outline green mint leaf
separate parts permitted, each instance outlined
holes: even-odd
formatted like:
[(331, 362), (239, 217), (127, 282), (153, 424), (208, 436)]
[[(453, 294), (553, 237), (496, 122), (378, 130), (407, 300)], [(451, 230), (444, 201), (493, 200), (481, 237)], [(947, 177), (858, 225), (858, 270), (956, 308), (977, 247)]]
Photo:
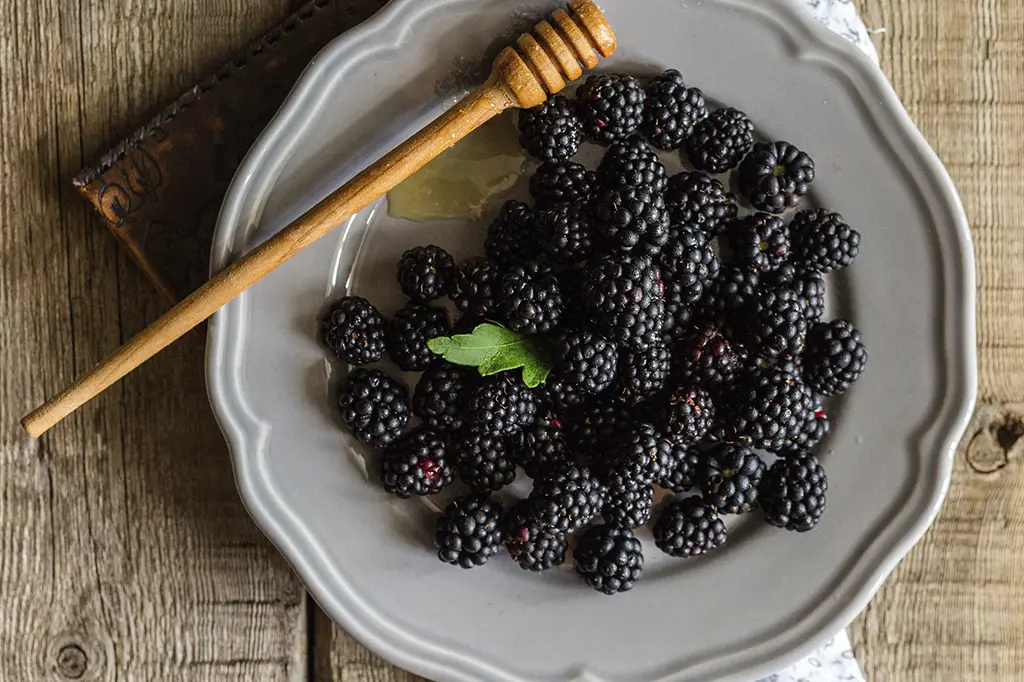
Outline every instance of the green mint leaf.
[(523, 380), (525, 385), (531, 389), (536, 388), (546, 381), (551, 371), (551, 367), (546, 365), (535, 363), (531, 363), (523, 368)]
[(522, 368), (524, 383), (533, 388), (544, 382), (551, 371), (551, 363), (543, 348), (533, 340), (522, 336), (500, 325), (485, 323), (478, 326), (472, 333), (450, 337), (439, 337), (428, 341), (429, 349), (454, 364), (477, 367), (483, 377)]
[(434, 354), (443, 356), (447, 354), (452, 344), (452, 339), (448, 337), (439, 337), (428, 340), (427, 345), (428, 347)]

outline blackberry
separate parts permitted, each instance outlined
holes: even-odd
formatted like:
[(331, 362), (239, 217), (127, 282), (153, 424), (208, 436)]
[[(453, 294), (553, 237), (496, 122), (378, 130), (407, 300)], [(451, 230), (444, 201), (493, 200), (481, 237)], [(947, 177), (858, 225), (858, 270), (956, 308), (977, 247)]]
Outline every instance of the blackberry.
[(758, 142), (740, 165), (738, 173), (739, 190), (757, 210), (778, 214), (797, 205), (802, 197), (806, 195), (815, 176), (815, 164), (807, 154), (788, 142)]
[(602, 480), (606, 483), (611, 483), (621, 477), (647, 485), (651, 485), (673, 467), (675, 450), (671, 441), (649, 423), (634, 423), (613, 434), (600, 466)]
[(503, 521), (503, 542), (511, 557), (522, 569), (537, 572), (548, 570), (564, 563), (568, 545), (566, 535), (549, 529), (531, 519), (529, 512), (529, 506), (525, 501), (518, 504), (508, 513)]
[(413, 412), (428, 426), (435, 429), (448, 432), (456, 431), (462, 428), (464, 421), (464, 414), (461, 403), (462, 394), (473, 381), (476, 372), (467, 368), (443, 363), (425, 371), (415, 389), (413, 397)]
[(588, 201), (597, 187), (597, 175), (578, 163), (568, 162), (546, 162), (539, 167), (529, 181), (530, 193), (536, 200), (539, 207), (551, 207), (565, 203), (580, 203)]
[(600, 394), (611, 386), (617, 375), (618, 349), (617, 344), (590, 331), (582, 330), (570, 330), (560, 335), (555, 343), (556, 353), (555, 372), (568, 383), (590, 394)]
[(533, 212), (527, 204), (511, 199), (503, 205), (498, 215), (489, 227), (485, 243), (485, 252), (488, 258), (503, 269), (520, 263), (537, 255), (538, 249), (533, 228), (534, 219)]
[(321, 325), (320, 335), (322, 340), (338, 359), (354, 365), (362, 365), (380, 361), (385, 350), (385, 323), (383, 318), (374, 306), (365, 298), (349, 296), (343, 298), (334, 304)]
[(660, 273), (648, 255), (611, 253), (601, 255), (591, 259), (586, 268), (582, 288), (583, 304), (593, 324), (597, 327), (610, 332), (620, 347), (643, 348), (657, 343), (660, 339), (665, 315), (664, 286), (660, 279)]
[(455, 440), (453, 454), (459, 476), (468, 486), (480, 492), (497, 491), (512, 483), (516, 477), (516, 465), (507, 449), (505, 440), (500, 437), (469, 430)]
[(689, 305), (694, 305), (702, 298), (707, 284), (720, 271), (720, 265), (709, 240), (699, 231), (688, 228), (680, 228), (674, 237), (669, 239), (662, 251), (658, 262), (663, 280), (678, 285), (684, 294), (683, 301)]
[(540, 245), (541, 251), (556, 263), (567, 265), (582, 262), (589, 258), (593, 250), (593, 225), (591, 216), (586, 206), (574, 204), (563, 204), (554, 208), (537, 212), (535, 225), (536, 237)]
[(409, 372), (422, 371), (439, 363), (444, 359), (430, 350), (427, 345), (428, 340), (452, 334), (446, 310), (438, 307), (411, 302), (395, 314), (388, 332), (388, 351), (392, 359), (401, 370)]
[(563, 462), (534, 481), (534, 487), (528, 499), (530, 518), (547, 528), (563, 533), (571, 533), (586, 525), (600, 513), (605, 503), (606, 491), (589, 469), (567, 462)]
[(582, 120), (584, 133), (598, 142), (606, 144), (627, 138), (637, 130), (642, 122), (645, 94), (638, 82), (632, 76), (603, 74), (590, 76), (577, 90), (577, 112)]
[(358, 368), (350, 372), (341, 385), (337, 399), (343, 422), (352, 435), (361, 441), (373, 445), (387, 445), (399, 437), (407, 424), (409, 413), (408, 391), (402, 383), (379, 370)]
[(667, 170), (655, 151), (651, 150), (640, 136), (633, 136), (611, 146), (605, 154), (598, 168), (597, 177), (602, 188), (607, 191), (629, 187), (638, 188), (647, 188), (657, 193), (663, 193), (668, 188), (668, 177)]
[(583, 286), (585, 275), (584, 269), (568, 268), (561, 271), (558, 275), (559, 283), (561, 288), (565, 312), (563, 319), (563, 324), (570, 327), (574, 326), (581, 327), (589, 326), (590, 322), (589, 315), (584, 305)]
[(608, 402), (601, 402), (580, 409), (569, 415), (566, 422), (567, 438), (575, 450), (586, 453), (590, 453), (603, 444), (613, 434), (630, 423), (633, 418), (632, 412), (626, 407), (618, 403)]
[(738, 166), (753, 146), (754, 142), (753, 133), (754, 127), (751, 121), (744, 113), (732, 108), (715, 110), (705, 119), (696, 124), (692, 133), (687, 142), (687, 152), (690, 162), (696, 169), (715, 174), (722, 173)]
[(447, 506), (438, 521), (435, 537), (435, 544), (438, 549), (438, 556), (441, 561), (467, 569), (483, 565), (500, 550), (502, 536), (500, 525), (503, 510), (500, 504), (491, 500), (485, 495), (473, 494), (458, 498)]
[(670, 394), (665, 404), (660, 408), (656, 422), (670, 438), (686, 443), (696, 443), (703, 439), (711, 428), (715, 410), (710, 394), (704, 388), (681, 386)]
[(447, 448), (444, 438), (437, 432), (424, 428), (402, 438), (389, 446), (383, 454), (381, 462), (381, 479), (385, 490), (401, 498), (408, 498), (413, 495), (423, 496), (436, 494), (453, 481), (454, 475), (451, 467), (448, 463)]
[(562, 95), (554, 95), (537, 107), (520, 111), (518, 124), (520, 133), (520, 144), (529, 154), (543, 161), (565, 161), (577, 153), (583, 138), (583, 126), (575, 111), (573, 103)]
[(469, 389), (466, 398), (466, 415), (469, 425), (483, 433), (499, 436), (516, 434), (534, 422), (537, 408), (534, 396), (518, 376), (509, 372), (485, 378)]
[(779, 450), (778, 454), (783, 457), (795, 454), (805, 453), (818, 445), (830, 431), (830, 421), (824, 406), (822, 396), (814, 395), (812, 399), (812, 407), (801, 430), (793, 440)]
[(794, 260), (799, 264), (816, 271), (827, 273), (850, 265), (859, 254), (861, 237), (859, 233), (848, 225), (839, 214), (822, 210), (799, 212), (791, 222), (790, 229), (792, 234)]
[(825, 309), (825, 284), (821, 274), (815, 271), (803, 269), (788, 263), (783, 265), (765, 278), (765, 284), (772, 287), (789, 288), (794, 291), (799, 299), (805, 304), (806, 316), (809, 322), (815, 322), (823, 316)]
[(735, 338), (740, 327), (756, 303), (757, 292), (760, 285), (760, 278), (757, 274), (735, 266), (728, 265), (722, 267), (718, 276), (711, 281), (707, 288), (706, 294), (701, 303), (701, 314), (706, 322), (719, 328), (727, 337)]
[(636, 582), (642, 575), (644, 561), (641, 542), (636, 537), (632, 530), (606, 525), (600, 525), (589, 529), (583, 536), (573, 553), (576, 572), (594, 589), (608, 595), (612, 595), (632, 589)]
[(776, 452), (798, 437), (814, 407), (812, 393), (796, 376), (777, 369), (768, 369), (755, 372), (743, 382), (737, 385), (730, 405), (722, 416), (725, 427), (725, 441), (738, 442), (750, 447)]
[(728, 514), (740, 514), (749, 513), (757, 506), (758, 498), (757, 488), (765, 471), (765, 465), (754, 451), (742, 445), (734, 444), (723, 444), (705, 454), (698, 473), (700, 486), (705, 499), (721, 513)]
[(843, 320), (834, 320), (828, 323), (816, 323), (808, 333), (804, 375), (808, 385), (813, 390), (826, 396), (839, 395), (846, 392), (861, 376), (867, 363), (867, 351), (862, 341), (860, 332), (848, 322)]
[(549, 332), (559, 323), (564, 312), (564, 306), (558, 280), (549, 264), (539, 260), (532, 260), (513, 267), (503, 276), (501, 283), (501, 295), (498, 307), (498, 314), (512, 331), (532, 335)]
[(731, 193), (727, 193), (721, 182), (700, 172), (682, 172), (669, 179), (665, 199), (669, 212), (672, 232), (681, 227), (699, 230), (710, 240), (724, 231), (729, 222), (737, 216), (738, 208), (735, 198)]
[(607, 484), (608, 498), (602, 511), (602, 517), (606, 523), (619, 527), (635, 529), (648, 523), (651, 517), (654, 498), (654, 490), (651, 484), (645, 484), (623, 477), (615, 476)]
[(684, 285), (675, 281), (669, 281), (665, 287), (665, 305), (666, 311), (662, 330), (666, 341), (676, 341), (684, 338), (690, 333), (699, 311), (696, 305), (690, 302), (692, 295), (691, 291)]
[(672, 442), (673, 451), (671, 467), (664, 468), (662, 474), (656, 483), (661, 487), (676, 493), (684, 493), (697, 485), (697, 476), (700, 463), (700, 456), (694, 448), (677, 442)]
[(436, 244), (423, 247), (416, 247), (405, 252), (397, 265), (397, 277), (402, 291), (411, 301), (423, 303), (439, 298), (447, 293), (455, 276), (455, 264), (452, 256)]
[(757, 350), (764, 358), (775, 358), (781, 356), (796, 356), (802, 353), (805, 347), (808, 325), (806, 306), (793, 290), (783, 288), (765, 288), (758, 292), (754, 309), (747, 320), (746, 335), (750, 347)]
[(515, 436), (513, 440), (514, 458), (529, 477), (536, 479), (571, 459), (563, 424), (552, 411), (545, 411), (537, 417), (534, 423)]
[(687, 87), (679, 71), (669, 70), (652, 80), (646, 89), (646, 102), (641, 130), (655, 147), (665, 150), (678, 149), (692, 132), (694, 125), (708, 115), (705, 98), (701, 90)]
[(662, 195), (646, 187), (623, 187), (606, 192), (595, 208), (595, 223), (598, 234), (610, 248), (626, 252), (638, 252), (653, 256), (659, 255), (668, 238), (669, 219)]
[(681, 558), (703, 555), (724, 545), (727, 539), (727, 531), (715, 508), (697, 496), (692, 496), (671, 504), (662, 511), (653, 528), (653, 532), (656, 546), (670, 556)]
[(796, 454), (777, 460), (768, 471), (760, 486), (761, 507), (769, 524), (792, 531), (805, 532), (812, 530), (819, 522), (826, 508), (827, 476), (817, 457), (810, 454)]
[(734, 221), (727, 234), (730, 250), (735, 260), (758, 274), (774, 271), (786, 261), (790, 253), (790, 233), (785, 223), (780, 218), (764, 213), (758, 213), (753, 215)]
[(458, 270), (452, 282), (449, 295), (457, 308), (468, 315), (484, 318), (492, 316), (496, 310), (501, 278), (504, 273), (497, 264), (483, 257), (473, 257), (464, 262)]
[(680, 382), (713, 389), (732, 383), (740, 368), (739, 355), (719, 330), (713, 327), (703, 327), (694, 335), (676, 347), (673, 352), (674, 374)]
[(617, 399), (627, 404), (635, 405), (645, 401), (662, 390), (670, 373), (671, 367), (671, 357), (667, 346), (659, 344), (639, 350), (628, 349), (620, 353), (617, 380), (612, 390)]
[(577, 386), (556, 373), (552, 373), (544, 383), (535, 390), (539, 401), (556, 410), (564, 410), (580, 405), (590, 396)]

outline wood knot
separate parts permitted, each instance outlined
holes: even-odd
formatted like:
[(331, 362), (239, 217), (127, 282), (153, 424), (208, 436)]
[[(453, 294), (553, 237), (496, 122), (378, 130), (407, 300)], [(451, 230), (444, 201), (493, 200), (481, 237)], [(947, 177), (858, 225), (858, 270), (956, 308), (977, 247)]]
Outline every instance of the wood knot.
[(87, 628), (83, 631), (76, 629), (58, 634), (47, 642), (44, 655), (45, 667), (48, 673), (48, 679), (54, 682), (96, 682), (107, 677), (107, 661), (112, 659), (111, 641), (103, 633)]
[(84, 676), (88, 666), (88, 657), (83, 649), (76, 644), (67, 644), (59, 649), (57, 654), (56, 667), (58, 674), (64, 678), (78, 680)]
[(983, 411), (976, 423), (976, 429), (966, 448), (966, 458), (969, 465), (976, 473), (991, 474), (1007, 466), (1011, 458), (1020, 455), (1024, 450), (1024, 415), (1019, 411), (1003, 407), (993, 407)]

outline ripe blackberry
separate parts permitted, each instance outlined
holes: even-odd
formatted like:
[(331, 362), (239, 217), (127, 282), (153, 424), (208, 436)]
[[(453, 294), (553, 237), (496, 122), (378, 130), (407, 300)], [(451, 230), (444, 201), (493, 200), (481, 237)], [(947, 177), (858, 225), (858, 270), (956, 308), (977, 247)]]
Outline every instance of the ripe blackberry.
[(633, 77), (626, 75), (603, 74), (590, 76), (577, 90), (577, 111), (582, 121), (585, 134), (600, 143), (606, 144), (627, 138), (638, 129), (642, 121), (645, 97), (645, 93), (639, 84)]
[(647, 188), (657, 193), (663, 193), (668, 186), (668, 177), (667, 170), (655, 151), (649, 148), (640, 136), (632, 136), (611, 146), (605, 154), (598, 168), (597, 177), (602, 188), (607, 191), (628, 187), (639, 188)]
[(565, 431), (561, 421), (552, 411), (548, 410), (538, 415), (533, 424), (514, 436), (511, 444), (515, 460), (530, 478), (536, 479), (571, 459)]
[(466, 398), (466, 415), (469, 425), (482, 433), (499, 436), (514, 435), (535, 421), (537, 406), (533, 394), (514, 373), (504, 373), (482, 379), (479, 383), (469, 389)]
[(574, 384), (567, 380), (559, 374), (553, 372), (544, 383), (535, 390), (538, 401), (551, 408), (560, 411), (576, 407), (586, 401), (590, 396)]
[(669, 179), (665, 197), (670, 216), (672, 233), (681, 227), (699, 230), (710, 240), (724, 231), (729, 222), (737, 217), (738, 207), (734, 196), (726, 191), (722, 184), (718, 180), (699, 172), (682, 172)]
[(563, 204), (551, 209), (539, 211), (536, 216), (535, 226), (536, 234), (542, 253), (548, 256), (553, 262), (564, 265), (583, 262), (589, 258), (593, 250), (593, 222), (588, 207), (578, 204)]
[(454, 440), (452, 454), (460, 479), (470, 487), (480, 492), (497, 491), (512, 483), (516, 477), (516, 465), (507, 449), (505, 440), (501, 437), (480, 433), (469, 429)]
[(720, 265), (709, 239), (702, 233), (692, 228), (680, 228), (673, 238), (669, 239), (663, 248), (658, 261), (663, 281), (678, 285), (684, 294), (683, 302), (692, 306), (702, 299), (707, 284), (720, 271)]
[(783, 457), (804, 453), (816, 447), (830, 431), (830, 421), (821, 396), (815, 395), (812, 399), (812, 410), (808, 415), (803, 427), (794, 439), (780, 449), (778, 454)]
[(722, 267), (718, 275), (708, 285), (706, 294), (701, 303), (701, 314), (706, 322), (718, 328), (729, 338), (735, 338), (744, 320), (756, 304), (757, 291), (760, 285), (760, 278), (757, 274), (735, 266), (727, 265)]
[(539, 106), (520, 111), (518, 124), (520, 133), (520, 144), (531, 156), (546, 161), (558, 161), (567, 160), (578, 152), (583, 136), (583, 125), (576, 113), (573, 103), (562, 95), (554, 95)]
[(735, 351), (729, 341), (716, 328), (708, 326), (702, 328), (694, 335), (675, 347), (673, 354), (674, 374), (680, 382), (712, 389), (730, 384), (740, 370), (739, 354)]
[(860, 234), (846, 223), (839, 214), (822, 210), (798, 212), (791, 223), (790, 230), (792, 234), (794, 260), (799, 264), (816, 271), (827, 273), (850, 265), (859, 253), (861, 239)]
[(811, 389), (826, 396), (839, 395), (846, 392), (862, 375), (867, 361), (867, 351), (862, 341), (860, 332), (848, 322), (843, 320), (834, 320), (828, 323), (816, 323), (810, 330), (807, 340), (804, 375), (808, 385)]
[(787, 262), (765, 278), (765, 284), (771, 287), (788, 288), (794, 291), (806, 306), (806, 316), (809, 322), (814, 322), (821, 318), (825, 310), (825, 284), (821, 274), (815, 271), (803, 269)]
[(715, 174), (719, 174), (737, 167), (752, 147), (754, 143), (752, 122), (744, 113), (732, 108), (715, 110), (705, 119), (696, 124), (692, 133), (687, 142), (687, 152), (690, 162), (696, 169)]
[(780, 218), (764, 213), (758, 213), (732, 222), (727, 235), (731, 253), (735, 260), (755, 272), (761, 274), (776, 270), (786, 261), (790, 253), (790, 233), (785, 223)]
[(599, 402), (579, 409), (570, 414), (566, 421), (566, 437), (576, 452), (590, 453), (606, 442), (611, 435), (632, 422), (633, 415), (630, 409), (620, 403), (608, 402)]
[(610, 441), (605, 444), (605, 452), (600, 465), (600, 473), (603, 481), (608, 484), (622, 477), (646, 485), (651, 485), (673, 467), (675, 450), (671, 441), (649, 423), (635, 423), (626, 426), (612, 435)]
[(806, 385), (795, 376), (777, 369), (768, 369), (755, 372), (735, 387), (731, 402), (722, 415), (726, 442), (738, 442), (753, 448), (776, 452), (797, 438), (814, 408), (813, 397)]
[(564, 563), (568, 545), (566, 535), (547, 528), (531, 519), (528, 504), (524, 501), (519, 503), (508, 513), (503, 521), (503, 541), (511, 557), (522, 569), (537, 572), (548, 570)]
[(616, 343), (587, 330), (570, 330), (563, 333), (557, 338), (555, 346), (556, 359), (554, 371), (570, 384), (590, 394), (599, 394), (609, 388), (617, 376), (618, 348)]
[(408, 435), (391, 444), (383, 454), (381, 462), (381, 479), (385, 490), (401, 498), (408, 498), (413, 495), (423, 496), (436, 494), (453, 481), (454, 475), (447, 456), (447, 447), (444, 439), (438, 432), (427, 429), (423, 429)]
[(547, 162), (541, 165), (530, 179), (530, 194), (536, 199), (538, 206), (546, 208), (565, 203), (583, 203), (590, 199), (597, 185), (597, 175), (578, 163), (564, 162)]
[(492, 316), (496, 310), (501, 278), (503, 273), (497, 264), (483, 257), (475, 257), (467, 260), (460, 266), (453, 280), (449, 295), (457, 308), (468, 315), (484, 318)]
[(569, 462), (564, 462), (535, 480), (533, 489), (528, 499), (530, 518), (545, 527), (564, 533), (571, 533), (586, 525), (601, 512), (606, 500), (606, 491), (595, 476), (588, 469)]
[(463, 427), (464, 415), (461, 402), (461, 395), (473, 381), (476, 372), (467, 368), (443, 363), (425, 371), (416, 386), (413, 398), (413, 411), (428, 427), (447, 432), (457, 431)]
[(665, 286), (665, 304), (666, 312), (662, 330), (666, 341), (676, 341), (684, 338), (691, 333), (699, 311), (697, 306), (690, 302), (692, 295), (691, 290), (681, 283), (674, 281), (669, 281)]
[(757, 210), (778, 214), (797, 205), (802, 197), (806, 195), (815, 176), (815, 164), (807, 154), (788, 142), (758, 142), (739, 166), (738, 177), (740, 191)]
[(765, 465), (754, 451), (742, 445), (734, 444), (723, 444), (713, 449), (705, 454), (698, 473), (700, 486), (705, 499), (721, 513), (728, 514), (742, 514), (749, 513), (757, 506), (758, 498), (757, 488), (765, 471)]
[(397, 278), (403, 292), (411, 301), (423, 303), (439, 298), (447, 293), (455, 276), (455, 264), (452, 256), (436, 244), (423, 247), (416, 247), (405, 252), (397, 265)]
[(711, 396), (705, 389), (683, 385), (671, 392), (665, 403), (659, 409), (656, 424), (671, 438), (686, 443), (696, 443), (702, 440), (712, 426), (715, 410)]
[(664, 469), (662, 474), (656, 483), (661, 487), (676, 493), (683, 493), (697, 486), (697, 478), (700, 461), (700, 455), (694, 448), (677, 442), (673, 442), (672, 466)]
[(629, 591), (643, 574), (643, 561), (642, 544), (635, 536), (632, 530), (606, 525), (600, 525), (591, 528), (584, 534), (573, 553), (576, 572), (594, 589), (608, 595)]
[(363, 442), (378, 446), (388, 445), (400, 436), (406, 425), (409, 415), (409, 404), (408, 391), (402, 383), (379, 370), (358, 368), (350, 372), (341, 385), (337, 399), (344, 425), (354, 437)]
[(827, 476), (817, 457), (811, 454), (796, 454), (777, 460), (768, 471), (760, 486), (761, 507), (769, 524), (792, 531), (805, 532), (812, 530), (819, 522), (826, 508)]
[(433, 353), (426, 344), (430, 339), (451, 335), (451, 326), (445, 309), (428, 305), (411, 302), (395, 314), (388, 331), (388, 351), (392, 359), (401, 370), (411, 372), (425, 370), (440, 363), (444, 358)]
[(602, 516), (605, 522), (617, 527), (633, 529), (647, 524), (651, 518), (654, 496), (654, 490), (652, 485), (643, 483), (621, 476), (614, 476), (607, 481), (608, 498), (602, 511)]
[(758, 292), (753, 312), (747, 320), (745, 333), (748, 344), (762, 356), (768, 358), (775, 358), (781, 356), (797, 356), (804, 351), (808, 326), (806, 306), (793, 290), (782, 288), (765, 288)]
[(701, 90), (687, 87), (680, 72), (676, 70), (669, 70), (652, 80), (646, 89), (646, 102), (641, 130), (655, 147), (665, 150), (677, 150), (692, 132), (694, 125), (708, 115), (705, 98)]
[(511, 267), (501, 280), (501, 294), (498, 309), (499, 316), (511, 330), (524, 334), (532, 335), (550, 332), (561, 320), (564, 310), (559, 282), (550, 265), (540, 260), (533, 260)]
[(485, 243), (485, 252), (488, 258), (502, 268), (507, 268), (537, 255), (538, 249), (533, 228), (534, 219), (533, 212), (527, 204), (510, 199), (502, 207), (499, 214), (489, 227)]
[(332, 306), (321, 326), (321, 339), (339, 360), (355, 365), (362, 365), (380, 361), (385, 350), (385, 323), (383, 318), (374, 306), (364, 298), (350, 296), (342, 298)]
[(697, 496), (692, 496), (679, 501), (674, 502), (664, 509), (653, 527), (653, 532), (656, 546), (670, 556), (681, 558), (703, 555), (724, 545), (727, 539), (727, 531), (715, 508)]
[(607, 192), (595, 206), (595, 223), (597, 232), (609, 248), (625, 252), (636, 252), (654, 256), (658, 255), (668, 239), (669, 218), (662, 194), (645, 187), (621, 187)]
[(620, 347), (641, 348), (656, 344), (660, 339), (665, 313), (664, 286), (660, 279), (660, 273), (648, 255), (612, 253), (600, 255), (591, 259), (585, 270), (582, 292), (583, 303), (589, 317), (597, 328), (608, 330)]
[(612, 390), (615, 398), (629, 405), (636, 405), (649, 399), (662, 390), (670, 373), (671, 367), (671, 357), (667, 346), (657, 344), (638, 350), (627, 349), (619, 353), (618, 377)]
[(456, 499), (447, 506), (438, 521), (435, 537), (435, 544), (438, 549), (438, 556), (441, 561), (467, 569), (483, 565), (500, 550), (501, 540), (501, 532), (500, 523), (503, 509), (500, 504), (491, 500), (486, 495), (472, 494)]

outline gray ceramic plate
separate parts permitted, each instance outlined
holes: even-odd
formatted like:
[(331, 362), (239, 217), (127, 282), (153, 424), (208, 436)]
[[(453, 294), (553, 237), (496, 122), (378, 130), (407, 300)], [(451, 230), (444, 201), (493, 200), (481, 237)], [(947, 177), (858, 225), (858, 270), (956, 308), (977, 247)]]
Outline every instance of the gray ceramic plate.
[[(739, 525), (726, 549), (703, 560), (672, 561), (647, 544), (647, 574), (631, 593), (610, 599), (578, 585), (568, 569), (538, 578), (498, 559), (482, 570), (462, 571), (438, 563), (430, 546), (432, 510), (425, 502), (394, 502), (366, 477), (365, 453), (341, 431), (329, 406), (330, 370), (315, 339), (316, 317), (328, 298), (346, 290), (369, 296), (389, 310), (399, 305), (391, 268), (404, 247), (439, 242), (461, 257), (480, 249), (482, 226), (456, 223), (412, 224), (390, 219), (378, 204), (289, 262), (220, 312), (211, 325), (207, 374), (212, 402), (228, 440), (242, 497), (257, 522), (291, 562), (327, 613), (370, 648), (399, 665), (434, 679), (489, 682), (749, 680), (792, 662), (849, 622), (932, 521), (947, 489), (953, 452), (971, 411), (975, 391), (974, 266), (967, 223), (951, 181), (878, 70), (856, 51), (787, 3), (759, 0), (602, 0), (621, 47), (605, 67), (645, 74), (676, 66), (713, 98), (751, 112), (762, 135), (793, 140), (813, 153), (820, 168), (813, 201), (842, 212), (865, 236), (857, 265), (832, 284), (832, 310), (860, 326), (872, 350), (869, 372), (838, 408), (825, 462), (830, 474), (829, 511), (817, 532), (799, 536), (752, 523)], [(280, 113), (255, 146), (231, 187), (217, 229), (212, 261), (217, 269), (265, 238), (451, 103), (451, 93), (438, 95), (438, 82), (454, 87), (494, 48), (493, 37), (508, 33), (527, 11), (547, 14), (552, 3), (503, 0), (398, 0), (371, 22), (334, 42), (315, 59)]]

